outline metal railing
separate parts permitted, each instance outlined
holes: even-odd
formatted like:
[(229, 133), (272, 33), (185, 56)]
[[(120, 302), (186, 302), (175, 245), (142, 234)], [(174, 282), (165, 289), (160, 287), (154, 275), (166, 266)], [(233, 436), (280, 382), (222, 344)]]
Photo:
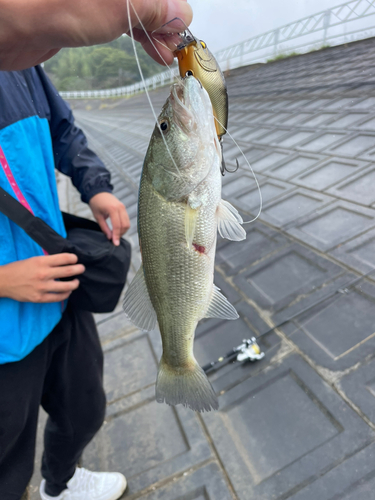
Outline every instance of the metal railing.
[[(286, 55), (297, 50), (301, 53), (320, 48), (327, 45), (331, 46), (375, 36), (375, 25), (371, 22), (365, 26), (364, 20), (375, 14), (375, 0), (351, 0), (335, 7), (304, 18), (251, 38), (247, 40), (216, 52), (215, 56), (224, 71), (232, 69), (256, 62), (264, 62), (281, 54)], [(123, 96), (129, 96), (144, 90), (144, 86), (149, 90), (171, 83), (178, 74), (178, 69), (174, 68), (146, 79), (144, 84), (140, 82), (127, 86), (104, 90), (78, 91), (71, 91), (61, 92), (62, 97), (68, 99), (81, 98), (97, 98)], [(346, 31), (349, 25), (351, 31)], [(299, 43), (295, 43), (298, 38)]]
[(149, 90), (157, 88), (173, 82), (175, 77), (178, 75), (178, 68), (173, 68), (173, 69), (166, 71), (145, 79), (144, 83), (141, 81), (131, 85), (111, 89), (101, 90), (77, 91), (63, 91), (59, 94), (65, 99), (101, 98), (123, 96), (130, 96), (142, 91), (144, 91), (145, 85), (148, 91)]

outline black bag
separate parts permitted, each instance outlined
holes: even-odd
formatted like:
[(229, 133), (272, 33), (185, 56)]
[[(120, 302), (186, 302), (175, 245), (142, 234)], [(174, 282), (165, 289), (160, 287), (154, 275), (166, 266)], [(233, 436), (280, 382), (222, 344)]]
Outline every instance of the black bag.
[(49, 254), (54, 254), (66, 252), (77, 254), (78, 262), (85, 265), (86, 269), (84, 273), (75, 277), (80, 280), (80, 286), (70, 295), (69, 300), (78, 308), (98, 313), (111, 312), (115, 308), (125, 284), (131, 256), (131, 248), (129, 243), (120, 237), (120, 246), (113, 245), (102, 232), (99, 225), (95, 222), (63, 212), (64, 223), (67, 231), (67, 239), (62, 237), (41, 219), (35, 216), (13, 197), (0, 187), (0, 211), (20, 227), (38, 244)]

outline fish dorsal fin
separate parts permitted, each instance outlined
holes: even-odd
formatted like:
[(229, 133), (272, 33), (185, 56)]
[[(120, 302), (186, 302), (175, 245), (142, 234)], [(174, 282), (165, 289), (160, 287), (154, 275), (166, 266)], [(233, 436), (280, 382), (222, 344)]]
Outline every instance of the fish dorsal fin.
[(199, 208), (192, 208), (190, 205), (189, 200), (186, 205), (185, 214), (185, 235), (188, 248), (191, 248), (193, 241), (195, 232), (196, 224), (199, 212)]
[(217, 209), (218, 229), (220, 235), (224, 238), (235, 241), (240, 241), (246, 239), (246, 232), (241, 225), (243, 222), (242, 218), (236, 209), (228, 202), (222, 199), (219, 204)]
[(147, 288), (143, 268), (142, 264), (129, 286), (125, 294), (123, 304), (123, 308), (126, 316), (134, 325), (143, 330), (150, 331), (155, 328), (157, 319), (156, 313), (151, 302)]
[(227, 300), (225, 296), (220, 293), (220, 289), (214, 285), (213, 286), (210, 302), (207, 311), (205, 315), (206, 318), (217, 318), (235, 320), (233, 319), (238, 319), (239, 315), (233, 305)]

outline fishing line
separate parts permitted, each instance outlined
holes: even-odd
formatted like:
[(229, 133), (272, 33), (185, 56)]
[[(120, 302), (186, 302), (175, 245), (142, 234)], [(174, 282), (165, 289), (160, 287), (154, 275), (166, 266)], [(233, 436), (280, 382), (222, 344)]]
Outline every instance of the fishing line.
[[(165, 65), (171, 73), (172, 78), (173, 76), (173, 69), (168, 65), (145, 28), (131, 0), (127, 0), (127, 12), (132, 43), (136, 61), (148, 101), (156, 123), (158, 127), (165, 146), (172, 161), (174, 166), (178, 172), (179, 176), (183, 178), (179, 169), (173, 157), (162, 131), (158, 122), (158, 118), (156, 114), (148, 91), (146, 87), (145, 81), (139, 60), (133, 36), (133, 30), (131, 22), (129, 4), (131, 6), (140, 25), (149, 41)], [(213, 115), (214, 119), (221, 125), (242, 155), (250, 169), (255, 180), (259, 195), (260, 203), (258, 214), (252, 220), (243, 222), (243, 224), (252, 223), (258, 219), (262, 211), (263, 203), (260, 187), (254, 171), (241, 148), (231, 134), (217, 118)], [(158, 40), (154, 39), (159, 43), (160, 43), (169, 50), (171, 49)], [(180, 80), (184, 88), (185, 88), (184, 80)]]
[[(156, 29), (151, 32), (151, 35), (153, 35), (160, 29), (176, 20), (179, 20), (185, 27), (185, 32), (188, 31), (192, 38), (193, 39), (198, 43), (198, 41), (191, 32), (188, 27), (182, 19), (178, 17), (176, 17), (169, 21), (163, 25), (159, 28)], [(174, 52), (165, 44), (160, 40), (158, 40), (155, 36), (154, 40), (161, 45), (172, 52)], [(169, 36), (171, 36), (172, 43), (174, 43), (177, 50), (178, 45), (174, 42), (173, 42), (172, 38), (176, 35), (176, 36), (180, 36), (179, 33), (173, 33)], [(165, 35), (167, 36), (170, 34), (166, 33)], [(155, 50), (157, 50), (155, 46)]]
[[(154, 39), (155, 41), (164, 47), (168, 50), (172, 52), (174, 52), (174, 51), (160, 40), (157, 39), (155, 35)], [(171, 22), (176, 19), (180, 20), (180, 18), (175, 18), (170, 21)], [(177, 45), (174, 41), (173, 43), (174, 43), (176, 48), (177, 50)], [(150, 34), (153, 35), (156, 30), (155, 30)], [(179, 34), (175, 33), (171, 36), (171, 39), (173, 35), (177, 35)], [(155, 49), (156, 51), (156, 47), (154, 47)], [(166, 34), (167, 36), (169, 35), (167, 34)], [(167, 22), (166, 24), (168, 24)]]
[[(143, 84), (154, 118), (157, 125), (160, 131), (164, 144), (173, 163), (177, 171), (179, 176), (183, 179), (183, 177), (180, 172), (177, 166), (170, 150), (159, 125), (157, 116), (154, 109), (152, 102), (145, 84), (145, 81), (136, 50), (135, 44), (133, 38), (133, 30), (131, 25), (129, 4), (131, 5), (137, 19), (146, 36), (166, 67), (168, 68), (170, 72), (172, 77), (174, 77), (173, 71), (172, 67), (168, 65), (151, 38), (144, 26), (138, 14), (137, 13), (131, 0), (128, 0), (127, 5), (127, 9), (131, 38), (137, 64)], [(184, 88), (186, 88), (184, 81), (181, 78), (181, 83)], [(155, 39), (169, 50), (172, 50), (170, 49), (159, 41)], [(166, 171), (176, 177), (178, 177), (170, 171)], [(186, 181), (183, 182), (186, 184)]]
[[(161, 54), (158, 50), (149, 34), (145, 28), (131, 1), (132, 0), (128, 0), (130, 3), (136, 16), (138, 21), (146, 36), (161, 59), (166, 67), (168, 68), (171, 73), (171, 76), (174, 77), (173, 70), (173, 68), (167, 64), (165, 60)], [(156, 41), (172, 52), (170, 48), (165, 45), (160, 41), (155, 38), (155, 42)], [(137, 52), (136, 51), (133, 43), (133, 48), (135, 53)], [(175, 19), (180, 19), (175, 17), (172, 21)], [(151, 33), (153, 33), (157, 30), (155, 30)], [(128, 11), (128, 15), (129, 17), (129, 13)], [(128, 19), (129, 21), (130, 23), (130, 19)], [(132, 35), (132, 31), (131, 29), (131, 33)]]
[(256, 217), (249, 221), (244, 221), (243, 224), (247, 224), (256, 221), (259, 217), (261, 213), (263, 207), (263, 203), (261, 191), (259, 183), (257, 179), (254, 171), (250, 164), (241, 148), (233, 137), (230, 133), (218, 119), (214, 116), (214, 118), (225, 131), (236, 146), (242, 155), (250, 169), (254, 178), (258, 190), (260, 203), (259, 208), (258, 215), (257, 213)]
[[(129, 25), (129, 29), (136, 61), (138, 68), (142, 81), (154, 118), (165, 146), (176, 170), (181, 178), (183, 178), (177, 165), (174, 159), (164, 136), (159, 123), (158, 122), (158, 118), (156, 114), (146, 86), (145, 81), (139, 60), (133, 36), (133, 31), (130, 14), (130, 5), (131, 5), (139, 23), (146, 35), (161, 58), (166, 66), (172, 71), (172, 70), (165, 61), (153, 43), (148, 34), (135, 9), (131, 1), (132, 0), (127, 0), (127, 12)], [(187, 182), (183, 180), (185, 184)]]
[[(255, 218), (249, 221), (244, 221), (243, 224), (247, 224), (256, 221), (259, 217), (261, 213), (263, 207), (263, 203), (261, 191), (258, 180), (257, 179), (255, 173), (246, 157), (241, 148), (233, 137), (220, 121), (216, 117), (213, 113), (214, 119), (219, 123), (226, 132), (230, 138), (236, 146), (244, 158), (251, 171), (255, 181), (258, 190), (260, 203), (259, 204), (259, 209), (258, 213)], [(173, 70), (168, 65), (160, 53), (145, 29), (137, 14), (136, 14), (141, 26), (145, 32), (147, 37), (163, 62), (168, 67), (172, 74)], [(172, 50), (164, 44), (159, 40), (158, 41), (155, 37), (155, 41), (159, 43), (163, 46), (169, 50)], [(182, 85), (185, 87), (183, 80), (182, 81)], [(153, 33), (158, 30), (154, 30)], [(174, 19), (179, 19), (178, 17)], [(186, 26), (185, 24), (186, 29), (188, 29)]]

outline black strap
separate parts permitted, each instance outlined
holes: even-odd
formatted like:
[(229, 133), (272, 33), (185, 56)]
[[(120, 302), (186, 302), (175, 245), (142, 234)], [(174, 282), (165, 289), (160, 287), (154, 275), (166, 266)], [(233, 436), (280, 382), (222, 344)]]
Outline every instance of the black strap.
[(33, 214), (28, 210), (19, 202), (2, 188), (0, 186), (0, 211), (19, 226), (24, 229), (30, 221), (34, 218)]
[(50, 254), (59, 253), (69, 251), (69, 242), (55, 231), (41, 219), (35, 216), (19, 202), (2, 188), (0, 186), (0, 211), (11, 220), (20, 227), (39, 245)]

